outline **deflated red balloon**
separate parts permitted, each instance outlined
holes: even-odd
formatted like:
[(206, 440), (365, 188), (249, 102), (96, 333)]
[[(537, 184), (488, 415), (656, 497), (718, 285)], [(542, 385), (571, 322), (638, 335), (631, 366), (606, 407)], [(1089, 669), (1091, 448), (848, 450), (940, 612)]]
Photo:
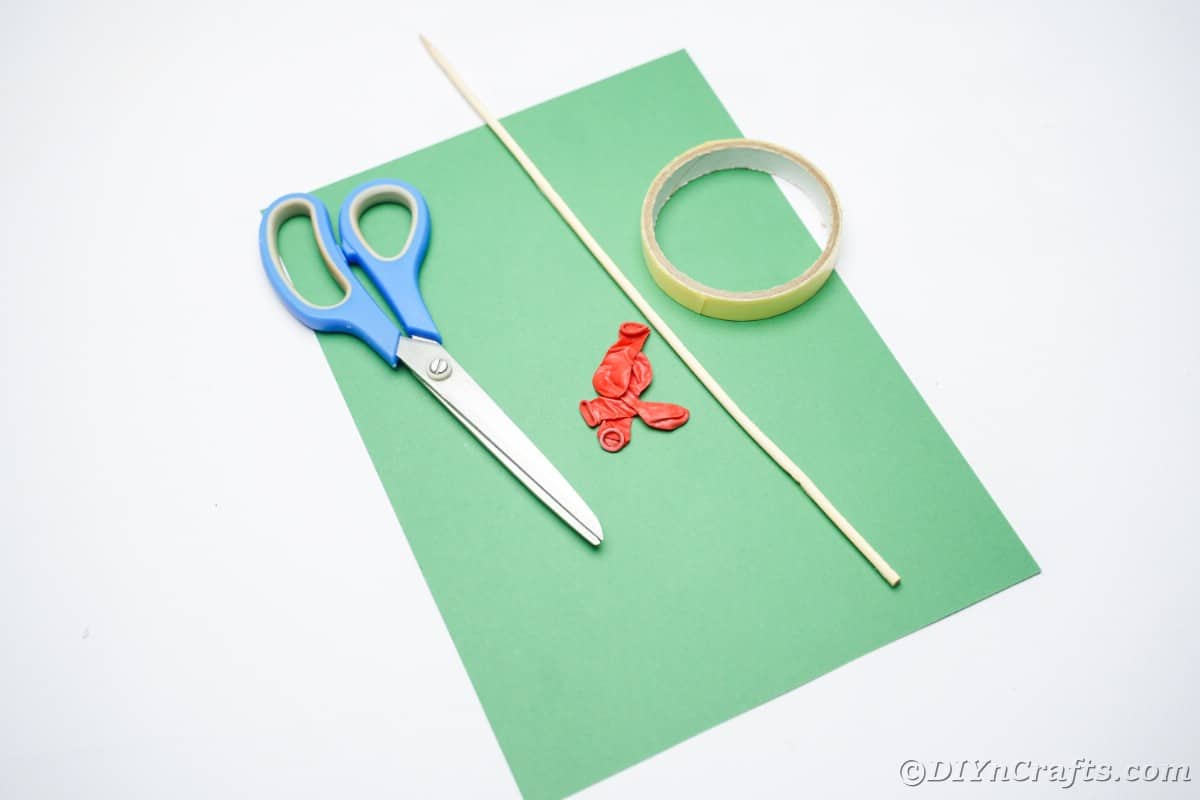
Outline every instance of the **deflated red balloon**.
[(631, 434), (632, 419), (636, 416), (653, 428), (667, 431), (677, 429), (689, 420), (689, 410), (675, 404), (643, 401), (639, 397), (649, 386), (653, 378), (652, 367), (642, 348), (649, 334), (648, 325), (628, 321), (620, 326), (618, 340), (609, 348), (593, 376), (593, 385), (600, 397), (580, 402), (580, 414), (589, 427), (598, 427), (597, 436), (602, 447), (609, 452), (616, 452), (628, 444)]

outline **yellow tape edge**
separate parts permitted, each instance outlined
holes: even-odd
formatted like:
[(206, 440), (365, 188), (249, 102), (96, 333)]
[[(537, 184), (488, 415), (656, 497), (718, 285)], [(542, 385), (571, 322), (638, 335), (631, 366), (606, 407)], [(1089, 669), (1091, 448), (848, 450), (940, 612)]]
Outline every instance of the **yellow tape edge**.
[[(836, 264), (842, 222), (840, 204), (830, 183), (817, 167), (797, 153), (768, 142), (746, 139), (727, 139), (707, 142), (683, 152), (661, 170), (649, 187), (642, 207), (641, 228), (644, 258), (653, 280), (669, 296), (681, 305), (704, 316), (733, 321), (747, 321), (768, 318), (790, 311), (810, 299), (824, 285)], [(702, 283), (683, 272), (667, 258), (657, 240), (655, 229), (657, 215), (655, 205), (667, 184), (681, 170), (711, 156), (725, 152), (756, 153), (767, 160), (779, 159), (807, 173), (821, 190), (828, 207), (828, 240), (820, 256), (798, 276), (782, 284), (762, 290), (732, 291), (715, 288)], [(788, 179), (775, 170), (751, 166), (727, 166), (700, 172), (674, 188), (672, 193), (693, 180), (711, 172), (735, 168), (753, 169)], [(658, 204), (659, 213), (669, 199), (669, 195)]]

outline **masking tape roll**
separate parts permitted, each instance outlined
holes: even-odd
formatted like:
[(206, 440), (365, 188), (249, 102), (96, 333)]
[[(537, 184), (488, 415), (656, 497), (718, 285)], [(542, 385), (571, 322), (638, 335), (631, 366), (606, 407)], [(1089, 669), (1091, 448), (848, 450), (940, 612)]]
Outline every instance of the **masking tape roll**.
[[(841, 209), (836, 195), (828, 180), (815, 166), (798, 154), (771, 143), (745, 139), (728, 139), (704, 143), (681, 154), (660, 171), (648, 190), (642, 209), (641, 226), (644, 256), (653, 279), (672, 299), (689, 309), (705, 316), (736, 321), (763, 319), (789, 311), (812, 297), (827, 280), (835, 265), (841, 228)], [(811, 231), (822, 247), (821, 255), (797, 277), (768, 289), (749, 291), (728, 291), (707, 286), (681, 271), (667, 258), (657, 240), (655, 228), (659, 214), (671, 196), (688, 183), (707, 174), (728, 169), (748, 169), (767, 173), (784, 179), (804, 193), (816, 206), (827, 234), (823, 243), (819, 232)]]

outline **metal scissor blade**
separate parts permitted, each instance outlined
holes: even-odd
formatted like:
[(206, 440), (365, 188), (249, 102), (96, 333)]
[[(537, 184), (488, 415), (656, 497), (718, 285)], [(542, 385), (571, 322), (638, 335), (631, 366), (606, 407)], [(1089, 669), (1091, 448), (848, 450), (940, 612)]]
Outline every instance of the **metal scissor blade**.
[(570, 484), (517, 426), (441, 345), (426, 339), (401, 336), (396, 354), (422, 382), (496, 457), (512, 473), (544, 503), (587, 541), (598, 546), (603, 539), (602, 527), (595, 515)]

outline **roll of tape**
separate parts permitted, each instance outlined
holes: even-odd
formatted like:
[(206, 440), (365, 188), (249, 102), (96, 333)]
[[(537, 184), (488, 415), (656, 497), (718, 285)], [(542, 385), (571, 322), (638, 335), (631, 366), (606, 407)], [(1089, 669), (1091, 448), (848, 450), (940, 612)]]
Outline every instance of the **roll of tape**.
[[(642, 208), (641, 229), (645, 259), (653, 279), (674, 300), (693, 311), (709, 317), (739, 321), (762, 319), (789, 311), (812, 297), (827, 280), (835, 265), (841, 228), (841, 210), (836, 194), (826, 177), (811, 163), (796, 153), (767, 142), (743, 139), (710, 141), (686, 151), (663, 168), (649, 188)], [(784, 283), (767, 289), (750, 291), (729, 291), (707, 286), (684, 273), (667, 258), (657, 240), (655, 228), (659, 214), (671, 196), (688, 183), (709, 173), (730, 169), (749, 169), (767, 173), (784, 179), (804, 193), (816, 206), (828, 234), (819, 257), (798, 276)]]

